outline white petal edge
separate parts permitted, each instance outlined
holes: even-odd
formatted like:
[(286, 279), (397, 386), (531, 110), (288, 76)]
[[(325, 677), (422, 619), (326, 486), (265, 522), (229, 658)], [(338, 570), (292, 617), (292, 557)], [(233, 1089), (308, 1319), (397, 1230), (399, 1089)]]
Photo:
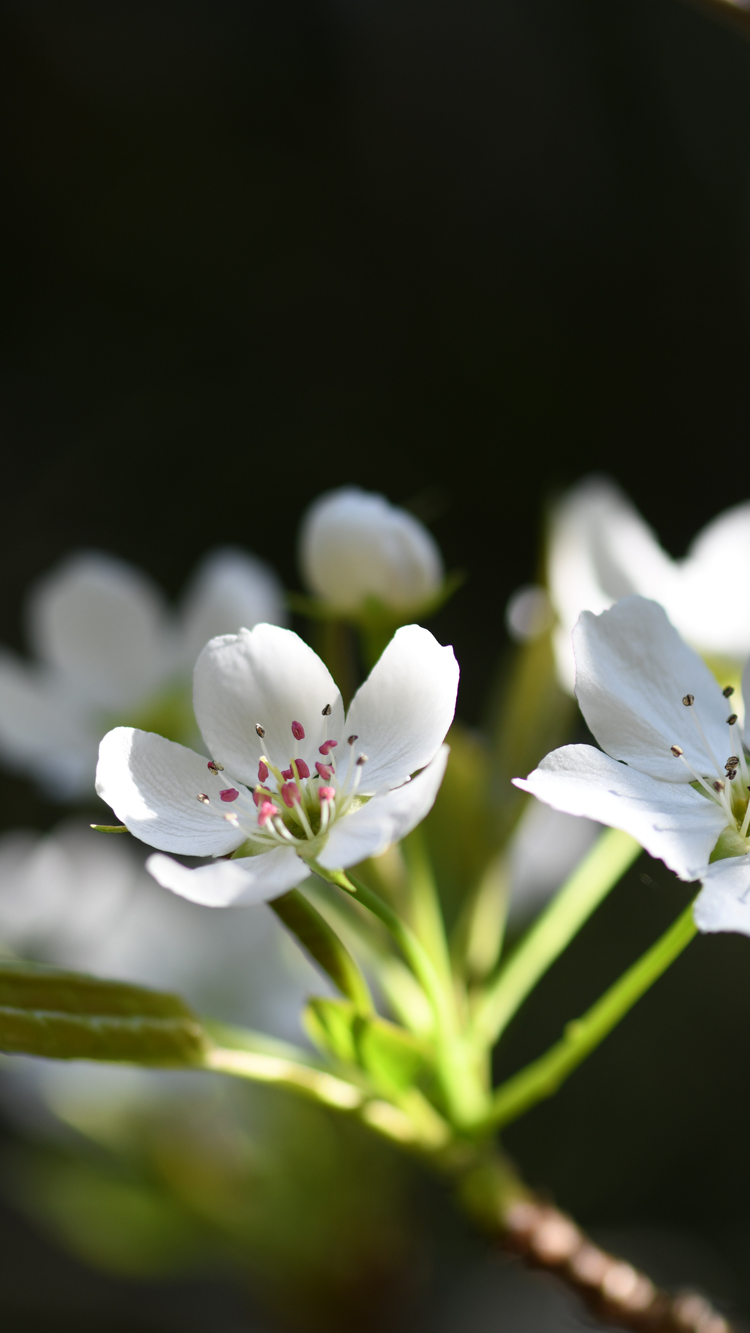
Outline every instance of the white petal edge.
[(445, 772), (450, 748), (444, 744), (430, 764), (410, 782), (401, 787), (374, 798), (354, 812), (344, 816), (334, 825), (325, 847), (318, 860), (323, 867), (330, 869), (340, 869), (357, 864), (366, 858), (379, 856), (393, 843), (403, 838), (422, 821), (432, 808)]
[(292, 849), (280, 848), (254, 857), (229, 860), (219, 860), (193, 868), (187, 867), (169, 857), (159, 853), (152, 854), (146, 861), (146, 869), (161, 886), (190, 901), (207, 907), (221, 907), (259, 904), (279, 896), (300, 883), (310, 875), (309, 870)]
[(459, 677), (459, 669), (452, 647), (442, 647), (431, 633), (417, 624), (399, 629), (353, 699), (346, 721), (346, 733), (357, 735), (356, 749), (368, 756), (363, 772), (361, 789), (363, 793), (375, 793), (387, 787), (396, 787), (433, 758), (446, 735), (454, 716)]
[(700, 876), (703, 888), (694, 905), (693, 914), (696, 925), (702, 933), (733, 932), (750, 935), (750, 855), (722, 859), (708, 866)]
[[(344, 714), (340, 693), (323, 662), (297, 634), (277, 626), (260, 624), (250, 631), (242, 629), (238, 635), (224, 635), (211, 640), (199, 655), (194, 672), (194, 708), (200, 731), (213, 757), (230, 768), (243, 783), (255, 785), (260, 757), (267, 754), (279, 768), (286, 768), (296, 752), (290, 724), (298, 720), (306, 732), (298, 752), (312, 770), (324, 739), (343, 740)], [(256, 732), (256, 723), (266, 729), (263, 739)], [(323, 716), (323, 709), (330, 706), (330, 715)]]
[[(205, 757), (153, 733), (121, 727), (109, 732), (100, 743), (95, 789), (135, 837), (161, 850), (193, 855), (222, 855), (234, 850), (245, 836), (224, 818), (226, 811), (218, 797), (218, 781), (208, 770)], [(216, 800), (207, 805), (198, 800), (198, 793), (212, 791), (211, 783), (216, 787)], [(223, 787), (233, 786), (232, 778), (226, 772), (221, 775)]]
[(688, 786), (662, 782), (614, 760), (591, 746), (573, 745), (553, 751), (525, 780), (515, 779), (514, 784), (560, 811), (589, 818), (629, 833), (653, 856), (660, 859), (682, 879), (689, 881), (701, 878), (726, 820), (718, 805)]
[[(677, 743), (700, 774), (723, 776), (726, 757), (732, 753), (732, 735), (725, 721), (731, 710), (710, 670), (694, 650), (685, 644), (659, 604), (636, 595), (622, 600), (598, 616), (583, 612), (573, 634), (576, 663), (576, 693), (583, 715), (594, 736), (607, 753), (656, 778), (672, 783), (688, 783), (693, 780), (688, 768), (671, 754), (670, 747)], [(708, 751), (682, 698), (690, 694), (694, 695), (696, 713), (714, 755)]]

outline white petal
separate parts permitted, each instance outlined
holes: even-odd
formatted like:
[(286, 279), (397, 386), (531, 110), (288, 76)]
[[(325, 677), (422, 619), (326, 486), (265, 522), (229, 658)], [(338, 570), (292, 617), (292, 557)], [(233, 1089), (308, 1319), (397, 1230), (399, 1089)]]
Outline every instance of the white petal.
[[(669, 752), (673, 743), (682, 747), (689, 762), (703, 775), (723, 776), (725, 761), (732, 751), (732, 737), (725, 721), (731, 710), (708, 666), (682, 640), (660, 605), (639, 597), (627, 597), (599, 616), (583, 612), (573, 636), (577, 669), (576, 692), (583, 715), (599, 744), (615, 758), (621, 759), (651, 775), (672, 782), (689, 782), (693, 779), (685, 766)], [(706, 735), (713, 754), (706, 748), (689, 709), (681, 700), (690, 693), (695, 696), (695, 713)]]
[(153, 854), (146, 860), (146, 868), (159, 884), (189, 901), (212, 907), (224, 907), (232, 905), (252, 905), (275, 898), (297, 885), (310, 875), (308, 869), (292, 849), (280, 848), (254, 857), (215, 861), (192, 869), (162, 854)]
[(66, 800), (92, 790), (96, 760), (97, 734), (93, 731), (90, 719), (80, 700), (75, 699), (49, 674), (27, 666), (8, 653), (0, 652), (0, 751), (8, 762), (34, 774), (49, 791)]
[(364, 794), (399, 785), (411, 774), (431, 760), (446, 735), (454, 716), (459, 673), (452, 647), (442, 647), (430, 632), (415, 624), (400, 628), (353, 699), (346, 721), (346, 735), (357, 735), (356, 749), (369, 757), (364, 769), (361, 789)]
[(606, 477), (593, 476), (571, 489), (554, 508), (550, 523), (547, 576), (550, 595), (561, 623), (554, 640), (561, 683), (572, 693), (575, 679), (575, 669), (570, 636), (581, 612), (585, 609), (597, 614), (623, 596), (636, 592), (655, 596), (655, 583), (661, 588), (672, 567), (672, 562), (661, 550), (653, 533), (618, 486)]
[(698, 929), (705, 933), (720, 932), (737, 932), (750, 935), (750, 855), (722, 859), (712, 864), (701, 875), (703, 888), (694, 906), (694, 919)]
[(274, 571), (262, 560), (237, 548), (228, 548), (214, 550), (202, 561), (189, 584), (182, 602), (182, 653), (185, 664), (191, 672), (199, 653), (208, 641), (217, 636), (237, 632), (243, 627), (249, 629), (262, 622), (281, 625), (287, 620), (282, 586)]
[(710, 855), (727, 821), (718, 805), (688, 786), (662, 782), (614, 760), (590, 746), (575, 745), (561, 748), (548, 755), (526, 780), (515, 779), (514, 784), (555, 808), (573, 815), (582, 815), (631, 834), (652, 856), (660, 858), (684, 880), (694, 880), (702, 875)]
[[(214, 639), (201, 651), (194, 672), (194, 709), (201, 732), (211, 754), (250, 786), (256, 783), (259, 758), (266, 754), (277, 767), (286, 768), (290, 759), (297, 754), (291, 728), (293, 720), (302, 724), (306, 736), (299, 746), (299, 756), (306, 760), (312, 772), (320, 744), (330, 738), (342, 743), (344, 716), (340, 694), (323, 662), (294, 632), (274, 626), (263, 624), (235, 635), (227, 635)], [(256, 733), (256, 723), (266, 730), (262, 740)], [(331, 709), (330, 715), (322, 715), (328, 705)]]
[(369, 493), (354, 487), (345, 487), (319, 497), (308, 510), (302, 522), (300, 538), (300, 566), (306, 583), (315, 593), (343, 611), (358, 611), (369, 596), (377, 598), (384, 606), (398, 611), (418, 608), (437, 593), (443, 578), (443, 565), (440, 551), (427, 529), (411, 514), (390, 504), (382, 495)]
[[(199, 792), (213, 793), (211, 784), (218, 786), (216, 777), (209, 773), (205, 757), (153, 733), (121, 727), (109, 732), (101, 741), (96, 778), (96, 790), (130, 832), (143, 841), (162, 850), (195, 855), (220, 855), (232, 851), (243, 842), (244, 835), (224, 818), (226, 809), (218, 798), (207, 805), (197, 799)], [(221, 774), (222, 786), (233, 786), (233, 780), (227, 772)]]
[(318, 859), (321, 865), (330, 869), (338, 869), (357, 864), (368, 857), (380, 855), (393, 843), (404, 837), (424, 819), (432, 807), (444, 775), (449, 752), (449, 746), (442, 746), (432, 762), (415, 778), (401, 787), (374, 798), (354, 812), (344, 816), (334, 824), (323, 852)]
[(750, 652), (750, 584), (743, 574), (750, 565), (750, 503), (746, 502), (730, 508), (704, 528), (694, 541), (684, 561), (679, 563), (676, 585), (668, 598), (659, 596), (680, 632), (704, 652), (743, 658)]
[(30, 635), (39, 655), (59, 671), (72, 690), (93, 705), (115, 709), (135, 703), (156, 687), (165, 668), (164, 609), (157, 589), (144, 575), (126, 563), (98, 553), (74, 555), (36, 585), (29, 607)]

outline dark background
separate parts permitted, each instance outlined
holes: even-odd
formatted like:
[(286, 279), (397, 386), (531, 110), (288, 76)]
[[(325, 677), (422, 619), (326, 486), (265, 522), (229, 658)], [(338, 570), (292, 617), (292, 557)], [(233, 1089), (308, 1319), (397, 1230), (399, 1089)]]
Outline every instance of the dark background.
[[(475, 722), (504, 644), (503, 607), (511, 589), (533, 577), (544, 498), (593, 468), (615, 474), (675, 556), (716, 511), (747, 496), (750, 263), (750, 43), (676, 0), (462, 0), (245, 0), (57, 3), (21, 0), (0, 5), (2, 228), (2, 535), (0, 638), (22, 648), (24, 589), (71, 547), (99, 546), (138, 562), (174, 594), (207, 545), (236, 541), (268, 557), (295, 588), (295, 532), (302, 509), (322, 489), (352, 481), (414, 506), (432, 525), (450, 568), (465, 568), (469, 581), (432, 626), (463, 664), (462, 716)], [(702, 939), (560, 1096), (507, 1136), (527, 1175), (596, 1228), (648, 1223), (704, 1238), (727, 1264), (727, 1294), (750, 1310), (750, 940)], [(661, 866), (638, 866), (529, 1004), (502, 1057), (509, 1069), (536, 1051), (670, 920), (684, 896)], [(47, 825), (60, 815), (20, 779), (2, 777), (0, 822)], [(63, 1263), (30, 1236), (19, 1246), (30, 1266)]]

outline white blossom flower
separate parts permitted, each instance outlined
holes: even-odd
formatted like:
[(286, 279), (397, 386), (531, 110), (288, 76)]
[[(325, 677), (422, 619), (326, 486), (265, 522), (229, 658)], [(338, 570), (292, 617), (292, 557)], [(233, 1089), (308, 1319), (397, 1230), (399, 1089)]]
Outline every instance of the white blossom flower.
[(435, 599), (443, 584), (444, 570), (440, 551), (427, 529), (411, 513), (392, 505), (381, 495), (369, 493), (355, 487), (345, 487), (320, 496), (308, 509), (302, 521), (299, 543), (300, 566), (306, 584), (332, 608), (346, 615), (361, 612), (369, 599), (375, 599), (383, 609), (400, 615), (405, 612), (414, 614)]
[(346, 716), (339, 692), (323, 662), (295, 633), (268, 625), (212, 639), (196, 661), (193, 706), (211, 760), (152, 733), (119, 727), (102, 739), (96, 789), (132, 833), (162, 851), (222, 858), (192, 869), (162, 854), (150, 856), (147, 867), (160, 884), (193, 901), (214, 906), (268, 900), (297, 885), (311, 873), (311, 862), (335, 871), (379, 854), (415, 827), (431, 808), (444, 773), (448, 747), (440, 747), (454, 713), (459, 670), (451, 648), (442, 648), (429, 632), (416, 625), (400, 628), (356, 695)]
[(263, 621), (284, 622), (282, 591), (272, 571), (258, 559), (234, 549), (219, 549), (205, 557), (188, 586), (176, 616), (169, 611), (158, 588), (141, 571), (109, 555), (83, 552), (70, 557), (33, 587), (27, 607), (29, 638), (38, 661), (29, 664), (0, 649), (0, 753), (6, 762), (35, 776), (53, 795), (73, 800), (92, 791), (98, 741), (116, 721), (160, 723), (173, 734), (190, 741), (196, 733), (188, 688), (197, 654), (211, 636)]
[(559, 621), (554, 644), (562, 684), (572, 691), (575, 673), (570, 634), (582, 610), (599, 613), (624, 596), (638, 593), (661, 603), (678, 631), (701, 655), (741, 666), (750, 652), (750, 582), (728, 578), (726, 570), (750, 565), (750, 503), (744, 502), (724, 511), (697, 535), (683, 560), (673, 560), (661, 547), (656, 536), (624, 494), (611, 480), (597, 476), (588, 478), (568, 492), (554, 508), (550, 525), (547, 576), (550, 596)]
[(704, 879), (706, 886), (696, 904), (695, 921), (703, 930), (750, 930), (750, 850), (750, 778), (737, 705), (731, 686), (723, 690), (699, 655), (684, 643), (659, 604), (631, 595), (598, 616), (584, 611), (574, 633), (577, 697), (586, 722), (605, 752), (583, 745), (566, 746), (549, 754), (527, 779), (515, 783), (558, 810), (594, 819), (630, 833), (650, 854), (661, 859), (684, 880)]

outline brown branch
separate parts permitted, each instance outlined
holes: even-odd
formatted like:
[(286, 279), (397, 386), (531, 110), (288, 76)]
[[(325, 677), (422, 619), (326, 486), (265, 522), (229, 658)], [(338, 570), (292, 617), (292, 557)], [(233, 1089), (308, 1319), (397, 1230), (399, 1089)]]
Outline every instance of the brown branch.
[(505, 1249), (522, 1257), (530, 1266), (554, 1273), (567, 1287), (575, 1292), (597, 1319), (639, 1333), (732, 1333), (730, 1324), (700, 1294), (688, 1292), (673, 1296), (656, 1287), (651, 1280), (628, 1263), (600, 1249), (576, 1225), (570, 1218), (553, 1206), (526, 1198), (518, 1198), (504, 1210), (502, 1240)]

